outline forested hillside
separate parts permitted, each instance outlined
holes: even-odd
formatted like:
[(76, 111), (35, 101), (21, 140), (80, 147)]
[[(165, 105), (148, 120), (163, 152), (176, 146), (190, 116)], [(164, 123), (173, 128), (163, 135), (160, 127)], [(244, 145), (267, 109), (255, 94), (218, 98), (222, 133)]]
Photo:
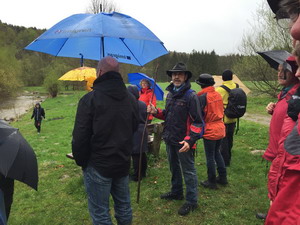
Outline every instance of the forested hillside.
[[(54, 57), (46, 54), (24, 50), (25, 47), (41, 34), (45, 31), (38, 29), (32, 27), (28, 28), (6, 24), (0, 21), (0, 97), (4, 97), (13, 95), (23, 86), (38, 86), (43, 85), (45, 79), (51, 77), (51, 79), (57, 79), (69, 70), (80, 66), (80, 59)], [(165, 75), (165, 71), (173, 67), (179, 61), (185, 62), (188, 66), (188, 69), (192, 71), (195, 79), (199, 74), (203, 73), (220, 74), (224, 69), (231, 68), (235, 62), (242, 57), (238, 55), (219, 56), (214, 52), (194, 51), (190, 53), (171, 52), (167, 55), (161, 57), (147, 64), (143, 67), (123, 64), (121, 68), (125, 81), (127, 73), (134, 72), (143, 72), (150, 76), (153, 76), (158, 65), (157, 81), (168, 81), (168, 77)], [(96, 67), (97, 61), (85, 60), (83, 65), (87, 66)]]

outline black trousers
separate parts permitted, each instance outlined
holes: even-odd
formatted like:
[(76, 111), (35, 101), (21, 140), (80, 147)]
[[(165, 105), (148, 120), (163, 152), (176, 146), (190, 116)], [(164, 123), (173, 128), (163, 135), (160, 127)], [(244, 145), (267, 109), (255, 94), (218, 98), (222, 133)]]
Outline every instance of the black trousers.
[(3, 192), (4, 196), (4, 201), (5, 205), (6, 215), (7, 220), (8, 220), (11, 208), (11, 206), (13, 202), (14, 184), (14, 180), (9, 178), (5, 178), (1, 173), (0, 178), (0, 188)]
[(233, 138), (236, 125), (236, 123), (231, 123), (229, 124), (225, 124), (226, 131), (226, 135), (222, 140), (221, 146), (220, 147), (220, 151), (224, 160), (225, 166), (230, 166), (231, 158), (231, 152), (233, 145)]
[[(138, 179), (139, 163), (140, 154), (134, 154), (132, 155), (133, 167), (133, 171), (132, 178), (137, 180)], [(147, 164), (147, 157), (145, 151), (143, 154), (142, 152), (141, 169), (141, 177), (145, 177), (146, 176)]]
[(34, 124), (37, 129), (38, 132), (40, 132), (41, 128), (41, 121), (38, 121), (36, 119)]

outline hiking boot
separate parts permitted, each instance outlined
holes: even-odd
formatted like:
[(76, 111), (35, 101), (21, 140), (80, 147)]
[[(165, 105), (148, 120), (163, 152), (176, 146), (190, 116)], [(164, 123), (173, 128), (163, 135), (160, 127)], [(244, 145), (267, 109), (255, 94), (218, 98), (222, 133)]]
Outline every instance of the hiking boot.
[(218, 189), (217, 185), (215, 184), (217, 183), (213, 183), (207, 180), (205, 181), (200, 182), (201, 185), (205, 188), (214, 189)]
[(226, 177), (217, 177), (216, 180), (217, 183), (223, 185), (227, 185), (228, 183), (228, 181)]
[(267, 216), (267, 214), (263, 213), (256, 213), (256, 218), (259, 219), (265, 220)]
[(166, 193), (161, 195), (160, 197), (161, 199), (170, 200), (183, 200), (184, 198), (185, 197), (181, 194), (182, 195), (171, 193), (173, 192), (168, 192)]
[(194, 203), (196, 204), (188, 203), (187, 202), (183, 204), (178, 211), (178, 214), (184, 216), (190, 213), (190, 211), (194, 211), (197, 207), (198, 209), (198, 204)]

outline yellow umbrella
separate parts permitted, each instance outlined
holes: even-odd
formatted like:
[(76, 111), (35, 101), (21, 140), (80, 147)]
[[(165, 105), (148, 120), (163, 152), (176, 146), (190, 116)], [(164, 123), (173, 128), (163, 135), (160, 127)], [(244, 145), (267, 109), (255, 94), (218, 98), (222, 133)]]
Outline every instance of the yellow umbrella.
[(83, 81), (90, 77), (96, 78), (96, 70), (95, 68), (87, 67), (81, 67), (71, 70), (63, 75), (63, 76), (58, 79), (58, 80), (69, 81)]

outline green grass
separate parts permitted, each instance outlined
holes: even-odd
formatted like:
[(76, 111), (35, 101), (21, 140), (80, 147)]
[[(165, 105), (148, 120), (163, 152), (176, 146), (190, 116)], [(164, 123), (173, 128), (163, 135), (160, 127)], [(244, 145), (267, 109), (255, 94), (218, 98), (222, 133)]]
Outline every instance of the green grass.
[[(222, 225), (226, 224), (235, 225), (264, 224), (255, 218), (255, 212), (266, 212), (268, 208), (266, 181), (265, 173), (266, 169), (260, 155), (252, 155), (250, 150), (259, 149), (265, 149), (267, 144), (268, 128), (254, 123), (241, 120), (239, 133), (235, 136), (234, 143), (232, 164), (228, 171), (229, 185), (218, 190), (209, 190), (199, 187), (199, 207), (196, 211), (185, 217), (181, 217), (177, 213), (178, 208), (185, 202), (181, 201), (164, 201), (159, 198), (160, 194), (169, 191), (170, 185), (170, 175), (164, 146), (163, 142), (159, 158), (149, 155), (149, 161), (148, 176), (142, 180), (141, 187), (140, 203), (136, 204), (137, 190), (137, 184), (132, 182), (130, 186), (134, 219), (133, 224), (169, 225), (190, 224)], [(43, 103), (46, 113), (46, 120), (43, 121), (41, 135), (37, 134), (29, 113), (25, 115), (11, 125), (18, 128), (34, 149), (38, 159), (39, 169), (39, 184), (38, 191), (34, 191), (24, 184), (17, 181), (15, 183), (15, 190), (14, 201), (9, 222), (10, 225), (34, 225), (53, 224), (88, 225), (92, 224), (88, 213), (86, 196), (83, 184), (81, 169), (71, 160), (64, 156), (71, 151), (71, 137), (78, 100), (86, 92), (74, 92), (74, 94), (60, 95), (56, 98), (47, 100)], [(206, 179), (206, 170), (205, 157), (201, 139), (197, 148), (196, 162), (199, 181)], [(159, 106), (163, 106), (164, 102), (159, 102)], [(113, 207), (111, 211), (113, 215)]]

